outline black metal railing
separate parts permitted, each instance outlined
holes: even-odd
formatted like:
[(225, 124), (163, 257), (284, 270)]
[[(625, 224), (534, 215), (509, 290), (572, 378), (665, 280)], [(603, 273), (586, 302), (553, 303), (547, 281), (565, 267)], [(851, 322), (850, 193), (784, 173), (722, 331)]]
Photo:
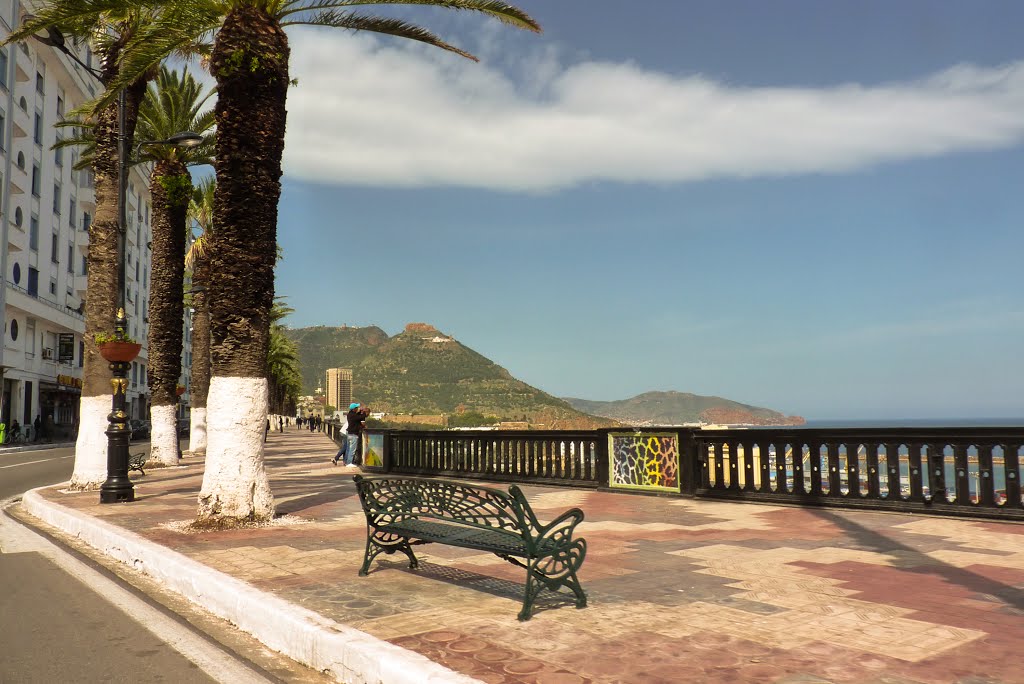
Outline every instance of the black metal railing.
[(601, 436), (597, 432), (452, 430), (448, 431), (392, 431), (387, 435), (385, 468), (389, 472), (457, 477), (471, 477), (486, 480), (541, 483), (593, 488), (599, 485), (598, 466), (601, 449)]
[[(810, 505), (869, 508), (961, 516), (1024, 519), (1020, 481), (1024, 473), (1024, 428), (946, 428), (808, 429), (787, 427), (717, 430), (672, 427), (583, 431), (519, 431), (463, 430), (431, 431), (368, 429), (364, 437), (364, 453), (373, 452), (373, 462), (363, 467), (378, 472), (615, 489), (632, 492)], [(327, 422), (325, 430), (337, 442), (341, 437), (339, 424)]]
[(1020, 483), (1024, 453), (1024, 428), (949, 428), (934, 430), (903, 428), (833, 430), (807, 429), (695, 430), (695, 460), (701, 476), (694, 495), (809, 504), (935, 512), (992, 517), (1024, 517)]

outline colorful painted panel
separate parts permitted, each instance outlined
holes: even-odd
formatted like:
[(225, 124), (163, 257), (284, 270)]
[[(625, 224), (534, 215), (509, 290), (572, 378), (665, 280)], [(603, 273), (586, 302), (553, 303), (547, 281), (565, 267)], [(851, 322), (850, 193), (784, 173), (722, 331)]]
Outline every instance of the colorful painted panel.
[(609, 487), (616, 488), (679, 492), (681, 487), (679, 473), (679, 450), (677, 434), (672, 433), (609, 433)]
[(373, 468), (382, 468), (384, 464), (384, 435), (377, 433), (371, 433), (363, 432), (363, 466)]

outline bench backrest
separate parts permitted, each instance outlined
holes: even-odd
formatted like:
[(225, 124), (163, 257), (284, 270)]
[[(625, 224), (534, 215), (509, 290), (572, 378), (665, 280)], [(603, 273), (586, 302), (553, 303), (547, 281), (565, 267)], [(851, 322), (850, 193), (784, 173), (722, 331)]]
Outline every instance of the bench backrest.
[(380, 526), (414, 517), (427, 517), (485, 528), (496, 528), (519, 533), (529, 540), (536, 536), (539, 523), (521, 491), (513, 484), (508, 492), (455, 481), (428, 479), (365, 478), (357, 474), (354, 478), (363, 508), (371, 525)]

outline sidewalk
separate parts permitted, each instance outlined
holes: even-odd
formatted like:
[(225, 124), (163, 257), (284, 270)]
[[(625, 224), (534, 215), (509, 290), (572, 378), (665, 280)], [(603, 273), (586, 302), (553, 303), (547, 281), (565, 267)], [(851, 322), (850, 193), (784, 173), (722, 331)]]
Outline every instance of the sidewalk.
[(542, 591), (531, 622), (518, 623), (525, 572), (491, 555), (436, 544), (417, 547), (421, 568), (413, 572), (399, 556), (379, 556), (367, 578), (358, 577), (367, 532), (349, 469), (330, 465), (335, 446), (323, 434), (294, 430), (270, 434), (266, 462), (281, 519), (270, 527), (186, 535), (177, 529), (194, 518), (203, 468), (197, 458), (183, 458), (183, 468), (151, 469), (135, 479), (137, 502), (99, 506), (97, 492), (69, 494), (46, 488), (25, 496), (28, 512), (140, 568), (289, 656), (345, 681), (421, 684), (426, 682), (569, 683), (719, 682), (1024, 683), (1024, 525), (917, 516), (689, 500), (530, 486), (522, 488), (544, 522), (577, 505), (587, 514), (577, 531), (589, 543), (580, 578), (590, 606), (577, 611), (569, 598)]

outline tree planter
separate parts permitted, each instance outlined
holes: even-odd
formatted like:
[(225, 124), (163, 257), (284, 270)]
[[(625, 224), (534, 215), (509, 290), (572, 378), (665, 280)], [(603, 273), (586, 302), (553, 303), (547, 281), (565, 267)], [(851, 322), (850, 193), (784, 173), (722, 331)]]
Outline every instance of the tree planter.
[(101, 356), (107, 361), (112, 363), (119, 362), (129, 362), (135, 359), (139, 353), (142, 345), (139, 343), (121, 342), (113, 341), (100, 344), (98, 346)]

